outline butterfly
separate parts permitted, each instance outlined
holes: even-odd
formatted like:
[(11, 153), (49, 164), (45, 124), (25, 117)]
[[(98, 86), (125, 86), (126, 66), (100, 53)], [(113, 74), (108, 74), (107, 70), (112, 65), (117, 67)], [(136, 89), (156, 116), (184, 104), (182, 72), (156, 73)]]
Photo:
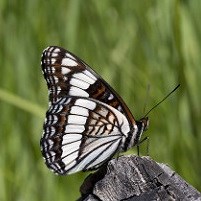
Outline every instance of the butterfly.
[(142, 133), (147, 129), (149, 121), (148, 117), (144, 117), (137, 122), (122, 99), (108, 83), (104, 80), (82, 60), (70, 52), (60, 47), (54, 46), (49, 46), (43, 52), (41, 62), (42, 71), (48, 87), (49, 95), (49, 108), (46, 113), (46, 117), (43, 128), (43, 134), (40, 141), (41, 151), (47, 166), (56, 173), (61, 175), (70, 174), (80, 171), (93, 170), (98, 168), (107, 162), (117, 153), (126, 151), (130, 148), (139, 144)]

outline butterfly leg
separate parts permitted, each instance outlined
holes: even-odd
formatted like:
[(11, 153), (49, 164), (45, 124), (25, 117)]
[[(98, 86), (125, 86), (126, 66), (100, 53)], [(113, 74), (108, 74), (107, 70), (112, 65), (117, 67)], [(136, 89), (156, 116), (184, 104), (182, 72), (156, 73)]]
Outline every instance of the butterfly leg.
[(124, 154), (120, 154), (122, 153), (118, 151), (116, 154), (116, 158), (117, 162), (119, 158), (120, 157)]

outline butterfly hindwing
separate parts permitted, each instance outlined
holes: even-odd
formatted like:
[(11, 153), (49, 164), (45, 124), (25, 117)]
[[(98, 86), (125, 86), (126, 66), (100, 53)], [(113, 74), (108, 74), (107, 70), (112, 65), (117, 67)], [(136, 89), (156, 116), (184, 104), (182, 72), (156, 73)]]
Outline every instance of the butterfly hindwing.
[(124, 141), (129, 131), (129, 124), (125, 116), (115, 109), (110, 106), (90, 98), (74, 97), (63, 98), (52, 104), (47, 112), (46, 121), (44, 125), (44, 134), (41, 140), (42, 151), (44, 158), (45, 156), (47, 166), (59, 174), (68, 174), (83, 170), (93, 169), (98, 167), (114, 155), (119, 148), (120, 144)]

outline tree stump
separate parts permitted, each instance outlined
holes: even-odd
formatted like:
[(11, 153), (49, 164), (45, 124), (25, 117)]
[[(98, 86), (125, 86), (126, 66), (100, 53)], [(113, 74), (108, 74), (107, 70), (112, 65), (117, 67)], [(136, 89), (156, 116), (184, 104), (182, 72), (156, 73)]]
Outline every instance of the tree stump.
[(131, 201), (162, 200), (164, 201), (169, 200), (195, 201), (201, 201), (201, 193), (199, 192), (189, 184), (185, 181), (176, 173), (167, 166), (167, 165), (155, 162), (150, 157), (128, 156), (122, 156), (117, 159), (113, 159), (110, 161), (96, 172), (88, 176), (85, 180), (80, 189), (81, 195), (82, 195), (79, 201), (120, 201), (118, 200)]

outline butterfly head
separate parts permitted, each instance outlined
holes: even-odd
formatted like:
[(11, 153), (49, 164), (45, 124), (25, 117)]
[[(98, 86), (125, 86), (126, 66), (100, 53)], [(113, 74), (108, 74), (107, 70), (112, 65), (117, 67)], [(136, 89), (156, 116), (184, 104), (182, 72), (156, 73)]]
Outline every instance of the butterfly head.
[(142, 133), (148, 129), (149, 125), (149, 121), (148, 117), (144, 117), (142, 118), (138, 121), (136, 122), (137, 124), (138, 130), (135, 137), (134, 142), (133, 146), (134, 145), (138, 144), (141, 138)]
[(148, 117), (144, 117), (140, 119), (139, 122), (140, 124), (141, 122), (141, 128), (142, 132), (146, 131), (149, 127), (149, 121)]

